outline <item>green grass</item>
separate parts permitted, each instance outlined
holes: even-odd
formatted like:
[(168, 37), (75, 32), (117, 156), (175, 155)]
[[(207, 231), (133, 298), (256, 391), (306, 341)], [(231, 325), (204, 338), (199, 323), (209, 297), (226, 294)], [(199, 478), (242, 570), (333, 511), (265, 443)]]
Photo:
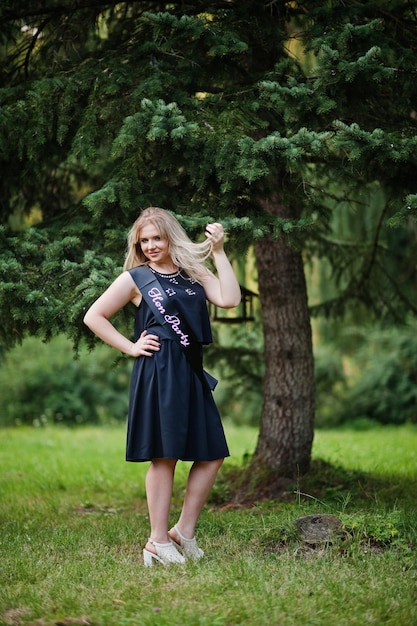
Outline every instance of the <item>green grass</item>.
[(333, 463), (341, 463), (344, 467), (352, 469), (360, 469), (377, 475), (386, 476), (387, 474), (416, 480), (417, 468), (417, 448), (416, 444), (417, 428), (410, 427), (404, 428), (393, 426), (385, 426), (362, 431), (342, 429), (324, 431), (320, 430), (316, 432), (314, 444), (314, 454)]
[[(249, 508), (205, 507), (198, 528), (198, 538), (207, 555), (201, 562), (178, 567), (144, 569), (140, 552), (149, 532), (143, 479), (148, 464), (128, 464), (123, 461), (125, 433), (123, 427), (70, 429), (49, 427), (42, 429), (7, 429), (0, 431), (0, 623), (15, 626), (27, 624), (46, 626), (54, 624), (224, 626), (243, 625), (310, 626), (417, 625), (416, 497), (417, 493), (417, 429), (410, 427), (382, 428), (366, 431), (319, 431), (316, 435), (313, 453), (315, 461), (311, 475), (286, 494), (286, 498), (257, 504)], [(348, 539), (330, 546), (309, 547), (300, 543), (294, 532), (293, 520), (305, 514), (331, 512), (341, 517), (349, 530)], [(224, 474), (255, 448), (257, 433), (256, 429), (227, 427), (232, 456), (225, 464)], [(178, 466), (171, 519), (175, 522), (183, 493), (188, 464)]]

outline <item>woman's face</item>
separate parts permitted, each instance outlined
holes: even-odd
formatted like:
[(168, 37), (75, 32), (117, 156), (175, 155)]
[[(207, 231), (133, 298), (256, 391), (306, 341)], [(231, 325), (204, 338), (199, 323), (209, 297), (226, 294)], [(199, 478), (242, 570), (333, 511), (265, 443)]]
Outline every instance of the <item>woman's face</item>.
[(168, 252), (169, 247), (168, 240), (160, 235), (159, 231), (151, 222), (143, 227), (140, 231), (138, 240), (142, 251), (146, 258), (157, 264), (162, 264), (172, 261)]

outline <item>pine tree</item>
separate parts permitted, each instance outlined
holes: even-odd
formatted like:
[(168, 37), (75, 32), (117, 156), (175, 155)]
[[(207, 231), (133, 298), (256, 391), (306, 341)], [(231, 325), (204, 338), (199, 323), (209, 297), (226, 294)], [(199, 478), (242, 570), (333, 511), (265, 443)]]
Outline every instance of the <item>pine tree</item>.
[[(376, 315), (397, 317), (416, 307), (415, 294), (408, 286), (415, 275), (415, 260), (409, 257), (407, 281), (389, 273), (389, 256), (399, 237), (385, 235), (389, 220), (407, 242), (411, 236), (404, 225), (416, 215), (415, 163), (416, 3), (410, 2), (286, 2), (250, 3), (215, 1), (211, 3), (115, 2), (25, 2), (18, 0), (1, 4), (0, 23), (2, 54), (0, 156), (1, 160), (0, 207), (2, 219), (0, 263), (1, 283), (2, 342), (9, 347), (28, 334), (52, 335), (64, 332), (75, 340), (93, 341), (81, 322), (84, 310), (120, 270), (126, 231), (140, 209), (152, 204), (173, 210), (193, 237), (199, 234), (208, 220), (221, 220), (230, 232), (229, 245), (238, 251), (255, 244), (265, 340), (265, 373), (262, 421), (254, 462), (288, 477), (307, 470), (310, 464), (314, 413), (313, 355), (304, 262), (313, 255), (327, 257), (341, 278), (338, 297), (324, 305), (327, 313), (342, 311), (349, 302), (371, 305)], [(338, 206), (352, 207), (371, 184), (382, 188), (386, 201), (371, 237), (358, 241), (339, 241), (332, 236), (332, 210)], [(27, 220), (31, 227), (12, 232), (11, 225)]]

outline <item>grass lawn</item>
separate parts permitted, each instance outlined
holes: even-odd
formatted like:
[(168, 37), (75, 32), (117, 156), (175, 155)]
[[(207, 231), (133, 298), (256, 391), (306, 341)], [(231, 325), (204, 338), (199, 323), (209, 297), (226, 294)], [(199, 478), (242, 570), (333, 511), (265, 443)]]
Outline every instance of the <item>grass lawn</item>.
[[(255, 503), (249, 508), (205, 507), (196, 535), (207, 556), (200, 562), (166, 568), (143, 568), (141, 554), (148, 532), (144, 480), (147, 464), (124, 463), (124, 426), (108, 428), (25, 428), (0, 430), (0, 625), (133, 625), (230, 626), (234, 625), (319, 626), (417, 626), (417, 429), (412, 427), (389, 427), (363, 431), (337, 430), (316, 432), (313, 453), (314, 462), (312, 474), (288, 491), (286, 499)], [(349, 533), (334, 545), (306, 546), (294, 533), (294, 519), (304, 515), (330, 512), (340, 517)], [(257, 430), (228, 426), (227, 430), (232, 456), (224, 465), (223, 475), (255, 447)], [(178, 466), (172, 510), (172, 522), (176, 521), (189, 464)], [(228, 481), (220, 479), (212, 501), (219, 501)]]

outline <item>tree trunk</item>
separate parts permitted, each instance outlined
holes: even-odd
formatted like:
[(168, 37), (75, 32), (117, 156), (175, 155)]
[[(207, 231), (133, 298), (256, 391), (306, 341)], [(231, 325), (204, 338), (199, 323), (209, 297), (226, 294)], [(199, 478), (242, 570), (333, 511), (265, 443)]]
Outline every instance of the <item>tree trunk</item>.
[[(313, 436), (315, 402), (314, 397), (314, 368), (311, 331), (307, 294), (302, 255), (299, 250), (288, 246), (283, 238), (277, 240), (267, 236), (256, 243), (255, 247), (265, 343), (265, 369), (262, 416), (259, 437), (253, 461), (280, 476), (293, 477), (308, 471), (310, 465)], [(267, 210), (288, 218), (288, 208), (278, 204), (268, 205)]]

